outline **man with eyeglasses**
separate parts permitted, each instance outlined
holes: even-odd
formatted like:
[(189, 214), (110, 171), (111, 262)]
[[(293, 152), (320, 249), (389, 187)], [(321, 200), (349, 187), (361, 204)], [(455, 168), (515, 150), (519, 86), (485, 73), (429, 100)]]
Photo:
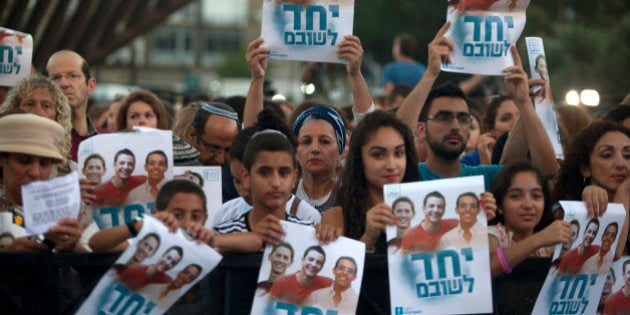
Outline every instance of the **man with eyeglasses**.
[(90, 69), (88, 63), (78, 54), (72, 51), (64, 50), (55, 53), (49, 58), (44, 73), (48, 77), (60, 87), (67, 99), (72, 111), (71, 116), (73, 128), (71, 132), (71, 144), (70, 159), (77, 162), (77, 153), (80, 142), (98, 133), (107, 133), (107, 130), (95, 127), (94, 123), (87, 115), (88, 100), (96, 86), (96, 80), (90, 74)]
[(477, 219), (480, 212), (479, 199), (473, 192), (467, 192), (458, 196), (455, 211), (459, 217), (459, 225), (443, 235), (437, 249), (471, 247), (475, 248), (488, 244), (487, 235), (487, 230)]
[[(452, 42), (443, 36), (450, 26), (450, 22), (446, 22), (429, 45), (429, 54), (427, 71), (405, 100), (397, 112), (397, 117), (403, 121), (411, 130), (415, 130), (420, 142), (426, 142), (426, 160), (418, 165), (422, 180), (427, 180), (478, 175), (484, 175), (486, 189), (502, 166), (498, 165), (483, 165), (472, 167), (460, 163), (459, 158), (464, 150), (469, 137), (471, 120), (469, 105), (465, 93), (458, 87), (451, 84), (431, 89), (441, 71), (441, 64), (450, 62), (450, 51), (455, 49)], [(532, 162), (540, 168), (549, 177), (554, 176), (558, 169), (558, 165), (552, 145), (530, 99), (527, 75), (523, 69), (520, 57), (514, 45), (511, 49), (515, 65), (505, 69), (505, 86), (519, 109), (520, 116), (510, 136), (512, 140), (506, 145), (506, 151), (529, 151)], [(527, 154), (515, 154), (509, 162), (516, 162), (526, 158)]]
[(196, 113), (194, 117), (193, 122), (188, 134), (189, 143), (197, 149), (200, 153), (199, 160), (203, 165), (212, 166), (222, 166), (228, 163), (228, 152), (231, 146), (232, 141), (238, 132), (239, 128), (239, 123), (237, 113), (228, 105), (221, 103), (206, 103)]
[(354, 314), (358, 303), (358, 296), (353, 290), (351, 286), (357, 275), (357, 265), (354, 258), (347, 256), (343, 256), (338, 258), (333, 269), (334, 281), (332, 285), (328, 287), (314, 291), (307, 300), (305, 304), (318, 307), (322, 309), (331, 310), (335, 310), (340, 314)]
[(165, 178), (165, 174), (168, 169), (168, 159), (165, 153), (160, 150), (156, 150), (149, 153), (146, 158), (144, 168), (147, 173), (147, 180), (142, 184), (136, 187), (129, 192), (125, 204), (138, 203), (145, 203), (155, 201), (158, 192), (167, 181)]

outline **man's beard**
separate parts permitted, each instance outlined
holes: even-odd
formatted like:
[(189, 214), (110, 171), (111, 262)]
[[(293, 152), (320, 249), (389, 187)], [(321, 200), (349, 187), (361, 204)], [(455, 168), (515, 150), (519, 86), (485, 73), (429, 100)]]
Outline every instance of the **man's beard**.
[(460, 155), (464, 152), (466, 145), (466, 141), (462, 141), (462, 143), (459, 148), (455, 149), (448, 149), (443, 143), (436, 141), (431, 138), (429, 134), (427, 134), (427, 142), (430, 148), (437, 157), (450, 161), (454, 160), (459, 159)]

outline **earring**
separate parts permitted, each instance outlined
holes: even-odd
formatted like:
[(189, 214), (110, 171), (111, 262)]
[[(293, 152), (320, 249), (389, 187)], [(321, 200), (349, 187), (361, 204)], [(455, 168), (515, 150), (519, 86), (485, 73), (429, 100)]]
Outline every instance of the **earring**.
[(590, 177), (583, 177), (583, 181), (584, 185), (589, 185), (590, 183)]

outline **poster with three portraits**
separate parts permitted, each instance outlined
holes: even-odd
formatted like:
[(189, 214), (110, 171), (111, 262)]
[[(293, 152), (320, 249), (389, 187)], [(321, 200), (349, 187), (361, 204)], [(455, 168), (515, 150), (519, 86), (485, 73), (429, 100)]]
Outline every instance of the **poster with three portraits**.
[(471, 176), (458, 178), (384, 185), (384, 201), (393, 208), (396, 224), (387, 227), (389, 284), (390, 288), (391, 314), (453, 314), (492, 313), (493, 306), (486, 216), (479, 199), (484, 190), (484, 176)]
[(143, 226), (128, 248), (121, 255), (114, 264), (104, 275), (76, 313), (81, 314), (161, 314), (165, 312), (184, 294), (218, 265), (222, 256), (209, 246), (198, 242), (181, 229), (174, 233), (170, 232), (161, 222), (150, 216), (144, 216), (143, 221)]
[(365, 262), (365, 244), (361, 242), (344, 237), (325, 245), (320, 244), (315, 236), (314, 228), (285, 221), (280, 221), (286, 233), (282, 242), (275, 246), (268, 244), (264, 251), (258, 278), (251, 314), (355, 314), (361, 287)]
[(221, 173), (220, 167), (202, 166), (189, 166), (173, 167), (172, 131), (143, 128), (132, 132), (126, 132), (96, 135), (81, 142), (78, 153), (78, 163), (81, 175), (97, 187), (92, 193), (96, 196), (96, 202), (83, 208), (80, 215), (81, 223), (85, 228), (91, 226), (90, 230), (107, 228), (124, 224), (144, 214), (151, 214), (155, 209), (155, 199), (160, 188), (167, 182), (173, 179), (188, 179), (200, 185), (206, 194), (206, 208), (211, 211), (220, 207), (222, 200)]
[[(585, 202), (577, 201), (560, 201), (560, 208), (564, 213), (564, 220), (570, 222), (573, 237), (569, 243), (559, 244), (555, 248), (551, 267), (536, 301), (533, 311), (534, 314), (595, 314), (598, 308), (607, 277), (610, 273), (616, 248), (622, 231), (626, 213), (623, 204), (609, 203), (603, 216), (596, 218), (589, 218)], [(609, 314), (617, 314), (616, 311)]]

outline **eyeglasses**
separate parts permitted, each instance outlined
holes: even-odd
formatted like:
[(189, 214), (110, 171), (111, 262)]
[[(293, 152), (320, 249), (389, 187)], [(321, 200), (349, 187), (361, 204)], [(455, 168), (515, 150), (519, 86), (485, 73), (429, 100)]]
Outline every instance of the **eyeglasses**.
[(79, 73), (73, 72), (68, 72), (70, 73), (62, 74), (57, 74), (50, 76), (51, 80), (56, 83), (60, 82), (62, 78), (64, 78), (69, 81), (73, 82), (77, 82), (82, 79), (83, 79), (83, 75)]
[(453, 120), (456, 118), (460, 125), (467, 126), (472, 122), (472, 116), (468, 113), (459, 113), (455, 114), (451, 112), (445, 111), (441, 111), (432, 116), (427, 118), (427, 120), (433, 120), (444, 125), (448, 125), (452, 124)]
[(225, 148), (225, 149), (212, 144), (210, 144), (204, 141), (201, 137), (202, 136), (198, 136), (197, 139), (197, 143), (202, 145), (205, 151), (209, 153), (213, 156), (223, 153), (227, 155), (229, 151), (229, 148)]

